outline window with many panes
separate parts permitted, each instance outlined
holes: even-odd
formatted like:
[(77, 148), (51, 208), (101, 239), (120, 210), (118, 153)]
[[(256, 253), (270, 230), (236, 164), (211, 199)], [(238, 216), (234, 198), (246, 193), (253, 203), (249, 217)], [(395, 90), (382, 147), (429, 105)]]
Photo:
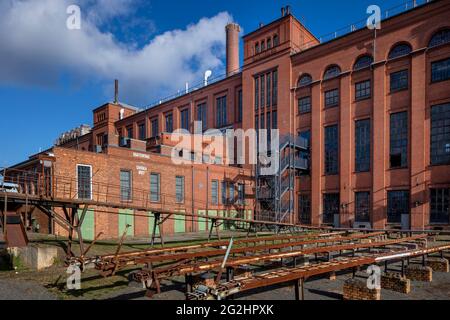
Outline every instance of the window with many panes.
[(356, 192), (355, 195), (355, 221), (358, 222), (370, 222), (370, 192)]
[(259, 107), (259, 77), (255, 77), (254, 81), (255, 87), (255, 109), (257, 110)]
[(331, 126), (325, 127), (325, 175), (333, 175), (338, 174), (339, 170), (339, 153), (338, 155), (339, 148), (338, 125)]
[(173, 117), (172, 113), (170, 113), (165, 115), (165, 131), (168, 133), (172, 133), (173, 131)]
[(227, 107), (226, 96), (223, 96), (216, 99), (216, 125), (218, 129), (227, 125)]
[(298, 199), (299, 205), (298, 204), (299, 212), (299, 221), (304, 224), (310, 224), (311, 222), (311, 202), (310, 195), (308, 194), (300, 194)]
[(211, 204), (216, 205), (218, 205), (218, 192), (219, 184), (218, 180), (212, 180), (211, 187)]
[(237, 120), (238, 122), (242, 122), (243, 116), (243, 109), (242, 90), (238, 90), (237, 101), (238, 110), (237, 111)]
[(245, 203), (245, 185), (241, 183), (239, 183), (238, 186), (238, 195), (237, 204), (242, 205)]
[(355, 122), (355, 168), (356, 172), (366, 172), (370, 170), (370, 156), (371, 152), (370, 148), (371, 144), (371, 128), (370, 119), (363, 119)]
[(401, 214), (410, 214), (409, 191), (388, 191), (388, 198), (387, 219), (388, 223), (401, 223)]
[(328, 68), (327, 69), (324, 74), (324, 80), (325, 80), (337, 77), (338, 76), (341, 74), (341, 70), (339, 66), (333, 65), (335, 66), (331, 66)]
[(158, 118), (155, 118), (151, 120), (151, 131), (152, 137), (157, 137), (159, 135), (159, 131)]
[(325, 97), (325, 106), (326, 108), (330, 107), (334, 107), (339, 105), (339, 89), (335, 89), (327, 91), (324, 93)]
[(206, 103), (202, 103), (197, 105), (197, 118), (196, 116), (197, 121), (201, 122), (202, 124), (202, 130), (205, 131), (207, 130), (207, 105)]
[(407, 70), (400, 70), (402, 71), (395, 72), (390, 74), (390, 91), (393, 92), (408, 89), (409, 83), (409, 71)]
[(430, 147), (431, 165), (437, 165), (450, 164), (450, 103), (445, 104), (432, 106), (431, 111), (431, 140)]
[(227, 182), (225, 181), (221, 181), (221, 204), (225, 205), (226, 203), (227, 205)]
[(184, 202), (184, 198), (185, 190), (184, 192), (185, 185), (184, 176), (176, 176), (176, 182), (175, 186), (176, 196), (176, 202), (178, 203), (182, 203)]
[(140, 123), (139, 125), (138, 123), (138, 130), (139, 140), (145, 140), (146, 138), (146, 130), (145, 125), (144, 123)]
[(410, 45), (408, 44), (398, 44), (400, 45), (396, 45), (390, 52), (388, 56), (389, 59), (392, 59), (400, 57), (405, 56), (411, 53), (412, 49)]
[(234, 188), (234, 184), (232, 183), (228, 183), (228, 204), (234, 204), (235, 200)]
[(433, 62), (431, 65), (431, 74), (432, 82), (438, 82), (448, 80), (450, 79), (450, 58), (444, 60)]
[(189, 113), (189, 109), (184, 109), (180, 111), (181, 119), (181, 129), (188, 130), (189, 132), (190, 117)]
[[(299, 132), (299, 137), (303, 139), (304, 139), (305, 143), (307, 147), (310, 147), (311, 133), (310, 129), (305, 131)], [(299, 152), (299, 157), (304, 160), (309, 161), (310, 157), (310, 153), (311, 152), (302, 150), (300, 151)], [(301, 172), (300, 175), (309, 175), (309, 172)]]
[(370, 98), (371, 96), (371, 81), (369, 80), (364, 80), (366, 81), (359, 82), (355, 84), (355, 96), (356, 100), (360, 100)]
[(265, 106), (265, 83), (266, 85), (265, 79), (265, 75), (261, 75), (260, 80), (260, 91), (261, 89), (260, 96), (260, 104), (261, 108), (264, 108)]
[(339, 193), (325, 193), (327, 194), (323, 194), (323, 210), (322, 221), (323, 223), (327, 223), (329, 224), (334, 222), (334, 215), (339, 214), (340, 198), (340, 197)]
[(120, 182), (121, 200), (124, 201), (131, 201), (132, 197), (132, 183), (131, 179), (132, 179), (131, 175), (131, 171), (127, 170), (121, 170), (120, 173)]
[(450, 188), (441, 188), (439, 189), (430, 189), (430, 223), (435, 224), (449, 224), (450, 222), (449, 218), (450, 208)]
[(402, 168), (408, 165), (407, 155), (408, 157), (408, 117), (407, 112), (402, 112), (398, 113), (391, 114), (390, 119), (390, 168)]
[(278, 71), (276, 70), (275, 69), (272, 73), (272, 105), (275, 106), (277, 105), (278, 97)]
[(438, 32), (434, 34), (429, 43), (429, 47), (433, 47), (448, 43), (450, 43), (450, 29), (443, 29), (445, 30), (438, 31)]
[(298, 99), (298, 107), (299, 113), (307, 113), (311, 112), (311, 96), (306, 96), (308, 97), (302, 97)]
[(150, 178), (150, 200), (153, 202), (159, 202), (160, 200), (160, 174), (156, 173), (151, 173)]
[(91, 166), (83, 165), (77, 165), (77, 187), (78, 185), (77, 195), (78, 199), (85, 199), (90, 200), (92, 196), (91, 191), (92, 183), (91, 178), (92, 180), (92, 170)]

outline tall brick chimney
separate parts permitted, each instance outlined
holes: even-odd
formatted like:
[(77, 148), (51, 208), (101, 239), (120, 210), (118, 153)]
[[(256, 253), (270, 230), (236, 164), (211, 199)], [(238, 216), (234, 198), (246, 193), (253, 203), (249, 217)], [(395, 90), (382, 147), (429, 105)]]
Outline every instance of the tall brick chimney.
[(230, 76), (238, 71), (239, 67), (239, 38), (240, 26), (235, 23), (229, 23), (226, 27), (226, 68), (227, 76)]

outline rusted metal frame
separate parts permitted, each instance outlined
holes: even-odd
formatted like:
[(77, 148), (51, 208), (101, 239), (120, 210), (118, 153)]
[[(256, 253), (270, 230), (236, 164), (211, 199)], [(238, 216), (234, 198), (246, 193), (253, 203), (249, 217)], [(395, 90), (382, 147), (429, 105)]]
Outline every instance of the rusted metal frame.
[[(158, 238), (159, 238), (161, 242), (161, 246), (164, 247), (163, 228), (161, 227), (162, 223), (170, 216), (166, 217), (163, 221), (159, 221), (161, 220), (161, 213), (157, 212), (153, 212), (154, 218), (153, 228), (151, 238), (151, 246), (153, 247), (155, 243), (155, 239)], [(156, 235), (156, 231), (158, 227), (159, 232), (159, 236)]]
[(82, 271), (84, 270), (85, 262), (85, 258), (87, 254), (93, 246), (103, 234), (103, 232), (101, 232), (97, 234), (85, 250), (85, 251), (82, 252), (79, 258), (76, 259), (80, 262), (80, 263), (82, 266)]
[(119, 253), (121, 249), (130, 225), (127, 224), (119, 242), (118, 246), (116, 250), (115, 256), (116, 256), (114, 263), (114, 267), (112, 271), (111, 275), (115, 275), (116, 272), (118, 268), (119, 257)]

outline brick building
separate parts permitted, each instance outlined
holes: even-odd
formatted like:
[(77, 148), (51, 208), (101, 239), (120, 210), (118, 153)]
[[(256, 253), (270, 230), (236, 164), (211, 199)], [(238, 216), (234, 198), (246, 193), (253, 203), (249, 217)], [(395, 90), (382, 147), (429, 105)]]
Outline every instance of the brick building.
[[(228, 165), (228, 154), (204, 155), (200, 149), (175, 151), (181, 156), (200, 161), (175, 166), (169, 158), (175, 148), (170, 135), (175, 129), (182, 128), (194, 133), (194, 121), (202, 121), (202, 130), (217, 128), (223, 132), (227, 129), (280, 129), (280, 136), (299, 136), (309, 141), (309, 150), (295, 155), (309, 159), (309, 170), (295, 171), (295, 182), (289, 192), (293, 207), (284, 221), (317, 226), (327, 224), (343, 227), (358, 227), (420, 229), (449, 227), (450, 182), (450, 2), (444, 0), (430, 2), (384, 20), (380, 30), (359, 29), (327, 42), (321, 42), (292, 15), (288, 7), (283, 9), (280, 18), (244, 36), (244, 64), (239, 68), (239, 25), (227, 25), (227, 76), (220, 80), (203, 86), (144, 110), (140, 110), (117, 101), (103, 105), (93, 111), (94, 120), (91, 132), (64, 142), (13, 167), (29, 169), (43, 164), (39, 157), (51, 158), (48, 168), (56, 176), (65, 176), (80, 180), (84, 176), (85, 187), (94, 181), (120, 186), (121, 196), (135, 198), (125, 190), (150, 190), (150, 200), (157, 202), (164, 196), (185, 211), (253, 217), (262, 209), (255, 199), (254, 165)], [(92, 213), (85, 228), (89, 236), (101, 231), (112, 237), (118, 236), (127, 224), (133, 224), (129, 234), (147, 236), (152, 222), (145, 217), (135, 216), (131, 215), (102, 215)], [(182, 217), (164, 225), (167, 233), (206, 230), (206, 222)]]

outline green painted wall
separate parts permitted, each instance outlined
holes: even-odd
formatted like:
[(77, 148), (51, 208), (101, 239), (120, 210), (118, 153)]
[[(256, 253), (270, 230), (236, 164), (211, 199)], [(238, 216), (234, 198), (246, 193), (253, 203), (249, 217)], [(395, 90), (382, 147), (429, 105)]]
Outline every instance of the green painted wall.
[[(93, 240), (95, 237), (95, 219), (94, 210), (87, 210), (82, 224), (81, 229), (82, 236), (84, 240)], [(81, 217), (81, 215), (83, 211), (84, 210), (80, 209), (78, 211), (78, 216)]]
[(118, 233), (120, 238), (123, 234), (125, 230), (127, 224), (130, 225), (127, 232), (127, 236), (134, 236), (134, 214), (133, 210), (127, 209), (119, 209), (119, 216)]
[(186, 232), (186, 224), (185, 222), (186, 216), (182, 215), (174, 215), (174, 232), (177, 233), (182, 233)]
[[(206, 231), (207, 229), (207, 225), (206, 220), (208, 219), (202, 218), (198, 218), (198, 231)], [(199, 215), (206, 215), (206, 211), (204, 210), (198, 210), (197, 213)]]

